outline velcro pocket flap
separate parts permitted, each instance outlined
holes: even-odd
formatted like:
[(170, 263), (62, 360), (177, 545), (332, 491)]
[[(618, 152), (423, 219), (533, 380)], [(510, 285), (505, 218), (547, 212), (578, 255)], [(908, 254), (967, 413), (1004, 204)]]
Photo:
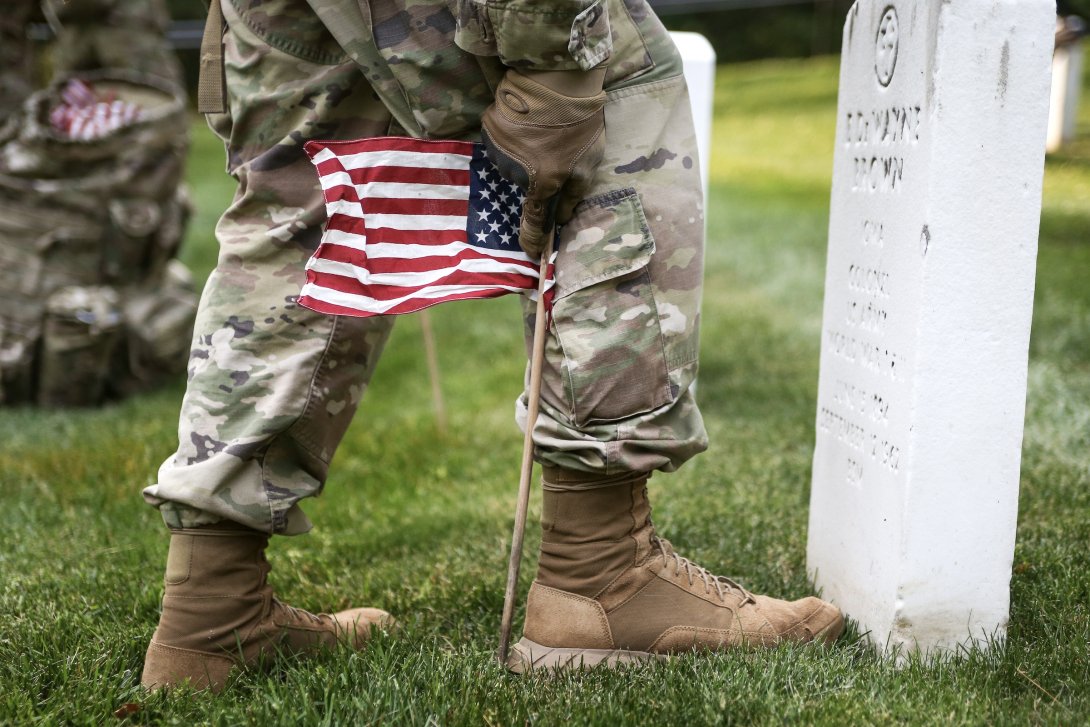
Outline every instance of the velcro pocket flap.
[(585, 200), (574, 210), (573, 223), (562, 229), (556, 268), (556, 300), (560, 299), (596, 283), (629, 274), (646, 266), (655, 250), (655, 244), (635, 188), (625, 188)]

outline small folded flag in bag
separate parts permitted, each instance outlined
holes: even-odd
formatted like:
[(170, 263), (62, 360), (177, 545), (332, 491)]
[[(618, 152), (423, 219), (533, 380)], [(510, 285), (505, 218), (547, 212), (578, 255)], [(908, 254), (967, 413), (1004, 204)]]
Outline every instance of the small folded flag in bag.
[(517, 242), (523, 197), (519, 189), (502, 178), (479, 143), (378, 137), (353, 141), (310, 141), (304, 146), (318, 172), (325, 199), (328, 218), (321, 244), (306, 266), (307, 278), (299, 299), (301, 305), (322, 313), (361, 317), (410, 313), (447, 301), (482, 298), (536, 291), (540, 264), (522, 251)]
[(142, 118), (142, 109), (135, 104), (108, 96), (100, 97), (89, 83), (76, 79), (70, 79), (61, 91), (62, 102), (50, 111), (50, 125), (59, 133), (71, 139), (88, 141), (100, 138), (122, 127), (134, 123)]

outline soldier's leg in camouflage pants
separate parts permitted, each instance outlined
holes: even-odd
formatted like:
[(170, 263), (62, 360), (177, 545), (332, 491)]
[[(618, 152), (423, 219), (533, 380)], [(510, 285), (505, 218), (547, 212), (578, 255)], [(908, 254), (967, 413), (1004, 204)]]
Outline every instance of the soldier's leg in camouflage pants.
[[(707, 447), (706, 432), (691, 389), (697, 371), (704, 226), (694, 134), (684, 79), (680, 75), (608, 91), (606, 107), (606, 153), (589, 197), (580, 204), (560, 234), (553, 326), (546, 343), (541, 410), (534, 432), (537, 460), (548, 466), (609, 476), (631, 472), (672, 471)], [(525, 424), (524, 398), (518, 405), (519, 420)]]
[[(453, 124), (444, 84), (463, 83), (479, 109), (487, 105), (488, 83), (476, 60), (460, 64), (444, 2), (413, 4), (417, 18), (398, 33), (373, 33), (355, 3), (284, 0), (254, 4), (225, 0), (231, 115), (217, 121), (227, 142), (231, 168), (240, 178), (240, 195), (220, 224), (221, 262), (206, 291), (194, 350), (193, 375), (183, 408), (180, 451), (162, 467), (159, 484), (145, 491), (173, 527), (190, 526), (225, 517), (271, 532), (298, 533), (310, 527), (295, 502), (320, 490), (328, 461), (354, 409), (390, 324), (387, 319), (328, 320), (293, 305), (306, 255), (317, 243), (323, 211), (317, 189), (299, 147), (306, 138), (362, 136), (385, 132), (386, 114), (368, 99), (361, 65), (382, 82), (379, 63), (400, 79), (382, 98), (400, 120), (421, 120), (465, 139), (480, 134), (470, 118)], [(551, 466), (604, 474), (672, 470), (706, 446), (705, 433), (690, 388), (696, 369), (702, 263), (703, 221), (694, 136), (680, 63), (664, 29), (657, 25), (634, 37), (656, 33), (656, 73), (609, 89), (606, 111), (607, 150), (592, 192), (562, 233), (554, 324), (547, 344), (541, 414), (535, 429), (536, 458)], [(466, 78), (439, 77), (421, 89), (424, 70), (442, 56)], [(357, 65), (342, 63), (346, 48)], [(618, 63), (616, 74), (633, 71)]]
[(391, 318), (353, 319), (320, 315), (294, 304), (304, 278), (304, 263), (319, 242), (325, 209), (315, 175), (301, 145), (311, 138), (356, 138), (386, 133), (390, 117), (358, 70), (325, 35), (314, 15), (278, 19), (281, 25), (309, 42), (273, 45), (257, 37), (224, 1), (229, 113), (209, 118), (214, 129), (225, 141), (229, 171), (239, 180), (237, 195), (217, 226), (220, 260), (204, 291), (196, 323), (187, 390), (181, 409), (178, 451), (161, 466), (158, 483), (144, 490), (148, 502), (159, 507), (170, 528), (189, 528), (228, 519), (268, 533), (302, 533), (311, 526), (295, 502), (322, 489), (329, 461), (356, 409), (392, 325)]
[[(557, 263), (556, 306), (547, 342), (540, 415), (534, 427), (535, 457), (543, 464), (590, 473), (672, 471), (707, 446), (703, 424), (690, 389), (697, 367), (704, 224), (695, 137), (680, 57), (670, 36), (643, 0), (607, 0), (613, 51), (606, 73), (606, 152), (588, 196), (562, 230)], [(554, 35), (578, 3), (556, 0), (527, 3), (446, 2), (442, 0), (305, 0), (344, 48), (366, 72), (396, 120), (414, 136), (480, 139), (480, 116), (493, 99), (494, 89), (506, 70), (502, 50), (547, 69), (554, 60), (545, 51), (534, 57), (538, 37)], [(487, 33), (471, 16), (495, 13)], [(520, 398), (516, 414), (525, 427), (525, 397)], [(526, 306), (527, 332), (532, 332), (533, 305)], [(274, 0), (284, 5), (304, 0)]]

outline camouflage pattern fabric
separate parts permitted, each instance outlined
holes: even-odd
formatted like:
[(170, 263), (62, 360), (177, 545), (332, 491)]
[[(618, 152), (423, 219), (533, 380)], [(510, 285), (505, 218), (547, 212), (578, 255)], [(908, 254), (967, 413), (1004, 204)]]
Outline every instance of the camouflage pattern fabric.
[(26, 26), (38, 9), (38, 0), (13, 0), (6, 3), (0, 15), (0, 122), (19, 109), (19, 105), (34, 91), (34, 50), (26, 35)]
[[(643, 0), (370, 0), (223, 0), (229, 113), (209, 118), (226, 143), (229, 170), (240, 182), (238, 194), (217, 227), (221, 256), (202, 298), (179, 431), (180, 449), (160, 467), (158, 482), (144, 491), (171, 527), (190, 527), (230, 519), (267, 532), (294, 534), (310, 529), (298, 501), (320, 491), (332, 456), (362, 396), (393, 321), (388, 318), (349, 319), (320, 316), (295, 305), (306, 259), (319, 241), (323, 216), (321, 194), (301, 147), (305, 141), (397, 133), (421, 137), (477, 139), (481, 115), (507, 66), (570, 70), (608, 58), (607, 150), (593, 190), (561, 233), (554, 323), (547, 346), (541, 415), (534, 431), (537, 460), (550, 465), (604, 474), (674, 469), (706, 447), (706, 434), (691, 392), (697, 361), (704, 223), (695, 139), (679, 57), (667, 33)], [(525, 394), (516, 404), (516, 417), (525, 425)], [(525, 307), (525, 326), (532, 332), (532, 308)]]
[(57, 37), (50, 54), (54, 72), (57, 76), (98, 69), (125, 69), (155, 75), (181, 85), (183, 81), (182, 67), (165, 35), (171, 21), (165, 0), (45, 0), (44, 6)]
[[(326, 211), (316, 178), (301, 145), (310, 138), (347, 139), (385, 134), (391, 118), (355, 65), (345, 58), (305, 4), (268, 26), (256, 10), (244, 19), (226, 2), (223, 8), (230, 29), (224, 38), (230, 112), (208, 117), (212, 128), (225, 141), (228, 171), (240, 182), (236, 196), (217, 226), (220, 257), (203, 293), (195, 326), (187, 390), (180, 415), (178, 451), (160, 468), (158, 483), (144, 491), (171, 527), (191, 527), (227, 518), (269, 532), (302, 533), (310, 527), (296, 501), (321, 490), (333, 452), (350, 422), (392, 327), (393, 318), (352, 319), (323, 316), (296, 305), (306, 260), (319, 243)], [(303, 42), (296, 53), (283, 51), (294, 32)], [(250, 29), (262, 27), (275, 46)]]
[[(16, 115), (0, 131), (0, 288), (6, 304), (0, 311), (0, 404), (36, 403), (49, 406), (97, 404), (105, 395), (116, 396), (144, 388), (178, 367), (177, 349), (165, 340), (190, 324), (195, 301), (185, 276), (172, 261), (180, 243), (189, 209), (184, 190), (179, 190), (186, 151), (187, 114), (182, 90), (156, 77), (114, 72), (84, 75), (100, 92), (141, 106), (142, 119), (91, 140), (72, 139), (51, 127), (50, 114), (62, 101), (63, 81), (32, 95)], [(171, 301), (169, 312), (148, 302), (149, 297)], [(121, 321), (126, 334), (116, 335)]]

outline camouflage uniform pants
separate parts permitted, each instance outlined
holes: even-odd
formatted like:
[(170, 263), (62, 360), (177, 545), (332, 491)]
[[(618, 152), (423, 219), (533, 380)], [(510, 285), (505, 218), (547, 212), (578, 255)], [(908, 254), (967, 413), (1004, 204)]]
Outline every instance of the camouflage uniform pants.
[[(223, 0), (229, 113), (209, 118), (226, 145), (229, 171), (240, 181), (235, 199), (217, 226), (221, 255), (203, 295), (195, 332), (187, 392), (182, 407), (178, 450), (159, 470), (159, 482), (144, 491), (171, 527), (191, 527), (228, 518), (271, 533), (300, 534), (311, 527), (297, 501), (320, 492), (330, 460), (370, 379), (393, 322), (387, 317), (360, 319), (322, 316), (295, 305), (306, 260), (319, 242), (324, 214), (320, 190), (300, 146), (310, 138), (341, 139), (394, 133), (476, 139), (480, 115), (507, 60), (468, 54), (453, 43), (455, 21), (446, 2), (379, 2), (365, 3), (292, 0)], [(696, 370), (704, 224), (694, 134), (679, 60), (662, 27), (642, 3), (631, 0), (619, 7), (625, 27), (615, 31), (606, 110), (607, 149), (595, 190), (561, 232), (554, 324), (547, 342), (541, 413), (533, 432), (538, 462), (601, 474), (674, 469), (707, 446), (705, 432), (690, 389)], [(525, 395), (517, 402), (516, 415), (524, 427)], [(525, 305), (527, 331), (532, 330), (530, 305)]]

